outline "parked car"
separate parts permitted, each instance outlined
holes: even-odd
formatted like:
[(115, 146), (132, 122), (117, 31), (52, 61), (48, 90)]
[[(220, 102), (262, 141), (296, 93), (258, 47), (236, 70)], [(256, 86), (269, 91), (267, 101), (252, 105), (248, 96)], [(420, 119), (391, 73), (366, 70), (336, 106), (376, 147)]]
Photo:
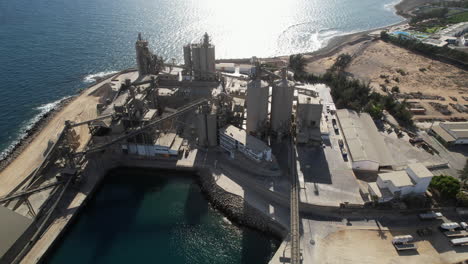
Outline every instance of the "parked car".
[(460, 225), (462, 229), (467, 230), (468, 226), (468, 224), (465, 222), (461, 222)]

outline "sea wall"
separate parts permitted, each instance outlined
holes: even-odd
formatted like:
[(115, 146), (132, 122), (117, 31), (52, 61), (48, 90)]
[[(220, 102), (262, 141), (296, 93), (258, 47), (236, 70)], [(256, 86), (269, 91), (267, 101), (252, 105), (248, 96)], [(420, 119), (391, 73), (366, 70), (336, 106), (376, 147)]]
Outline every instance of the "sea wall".
[(209, 169), (200, 169), (198, 172), (198, 181), (201, 188), (214, 208), (219, 210), (231, 221), (244, 226), (249, 227), (274, 236), (281, 239), (285, 238), (289, 232), (288, 229), (272, 219), (259, 210), (248, 204), (242, 197), (228, 192), (216, 184), (213, 175)]

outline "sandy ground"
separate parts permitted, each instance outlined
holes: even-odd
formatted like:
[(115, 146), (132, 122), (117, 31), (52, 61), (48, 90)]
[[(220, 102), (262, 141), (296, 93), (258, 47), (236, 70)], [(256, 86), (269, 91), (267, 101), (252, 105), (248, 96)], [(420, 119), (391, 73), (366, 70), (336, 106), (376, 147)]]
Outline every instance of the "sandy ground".
[[(381, 85), (385, 85), (389, 89), (395, 86), (399, 87), (401, 93), (419, 92), (430, 95), (439, 95), (445, 97), (446, 101), (436, 101), (445, 105), (449, 105), (449, 103), (467, 105), (468, 101), (461, 97), (468, 95), (468, 72), (451, 65), (439, 61), (433, 60), (388, 43), (378, 40), (372, 41), (368, 40), (349, 45), (345, 45), (337, 52), (330, 56), (318, 59), (308, 63), (306, 70), (311, 73), (322, 74), (335, 62), (338, 55), (343, 53), (347, 53), (355, 57), (346, 70), (351, 76), (370, 83), (375, 91), (383, 93)], [(448, 116), (442, 114), (429, 105), (430, 100), (415, 100), (411, 99), (412, 102), (421, 102), (423, 106), (427, 109), (426, 115), (419, 115), (414, 117), (419, 119), (430, 118), (434, 118), (447, 119), (455, 117), (468, 118), (468, 113), (460, 113), (451, 106), (447, 108), (453, 113)], [(397, 70), (403, 70), (406, 75), (397, 72)], [(381, 75), (389, 76), (381, 79)], [(450, 99), (450, 96), (456, 98), (457, 100)], [(420, 69), (426, 69), (422, 72)], [(387, 84), (385, 80), (389, 80)]]
[[(55, 141), (58, 135), (62, 129), (65, 121), (68, 120), (79, 122), (92, 119), (97, 116), (96, 107), (99, 97), (92, 96), (91, 93), (102, 85), (102, 83), (91, 87), (85, 91), (71, 102), (63, 109), (58, 113), (49, 122), (26, 148), (22, 152), (16, 159), (0, 172), (0, 197), (6, 195), (22, 182), (42, 161), (50, 141)], [(88, 141), (90, 136), (87, 126), (81, 126), (75, 129), (80, 138), (80, 148), (83, 148)], [(126, 78), (132, 78), (134, 81), (137, 77), (137, 73), (124, 74), (119, 77), (122, 81)], [(108, 78), (105, 82), (110, 82), (112, 78)]]
[[(404, 229), (387, 231), (388, 230), (350, 230), (341, 230), (331, 234), (321, 240), (317, 244), (318, 259), (323, 263), (331, 264), (336, 263), (345, 264), (349, 263), (376, 264), (380, 263), (397, 264), (401, 263), (424, 264), (454, 263), (468, 259), (468, 249), (465, 247), (453, 247), (449, 244), (449, 240), (439, 231), (435, 230), (432, 236), (422, 238), (414, 233), (415, 229), (409, 230)], [(393, 236), (411, 234), (416, 239), (417, 251), (409, 251), (401, 253), (397, 252), (391, 243)]]
[[(468, 72), (460, 69), (454, 66), (437, 61), (412, 53), (407, 50), (382, 41), (376, 41), (371, 44), (359, 55), (352, 61), (347, 70), (357, 78), (370, 80), (373, 86), (378, 88), (380, 84), (385, 85), (385, 81), (379, 75), (389, 75), (390, 84), (386, 84), (388, 87), (399, 86), (401, 92), (421, 92), (433, 95), (452, 96), (460, 97), (461, 93), (468, 94)], [(399, 69), (403, 70), (407, 73), (405, 76), (395, 71)], [(398, 77), (399, 82), (392, 80)], [(419, 70), (423, 68), (427, 70), (423, 72)]]

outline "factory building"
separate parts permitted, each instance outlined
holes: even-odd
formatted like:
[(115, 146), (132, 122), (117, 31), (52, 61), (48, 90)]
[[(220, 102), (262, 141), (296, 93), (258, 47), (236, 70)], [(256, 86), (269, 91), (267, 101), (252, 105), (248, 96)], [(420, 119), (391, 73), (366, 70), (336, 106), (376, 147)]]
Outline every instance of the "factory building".
[(210, 43), (209, 35), (206, 32), (203, 38), (199, 43), (194, 43), (184, 46), (184, 59), (185, 67), (189, 75), (193, 75), (195, 80), (215, 80), (216, 76), (215, 59), (215, 46)]
[(272, 89), (271, 117), (271, 126), (272, 132), (279, 136), (289, 133), (291, 124), (291, 119), (294, 96), (294, 83), (287, 80), (287, 73), (285, 69), (283, 69), (282, 74), (282, 79), (274, 82)]
[(442, 122), (431, 127), (430, 133), (445, 144), (449, 145), (468, 144), (468, 122)]
[(382, 167), (391, 167), (394, 163), (392, 158), (382, 136), (379, 133), (375, 124), (369, 114), (365, 113), (358, 113), (354, 111), (346, 109), (341, 109), (336, 111), (338, 122), (341, 128), (352, 163), (352, 168), (355, 170), (368, 171), (377, 171)]
[(248, 82), (247, 87), (247, 122), (246, 127), (247, 133), (252, 134), (260, 134), (266, 127), (268, 119), (268, 109), (269, 87), (268, 83), (259, 79), (260, 78), (255, 78)]
[[(299, 92), (297, 97), (296, 116), (296, 137), (298, 143), (308, 143), (312, 141), (320, 140), (320, 124), (323, 108), (323, 106), (319, 98), (312, 96), (300, 93)], [(317, 132), (317, 136), (313, 136), (316, 134)]]
[[(6, 261), (4, 260), (9, 255), (15, 255), (19, 248), (23, 248), (25, 243), (30, 241), (21, 238), (29, 232), (33, 231), (37, 229), (36, 224), (33, 225), (33, 220), (16, 212), (11, 210), (4, 206), (0, 206), (0, 236), (2, 241), (0, 244), (0, 260)], [(2, 263), (8, 263), (6, 262), (0, 261)]]
[(396, 198), (401, 198), (408, 195), (421, 194), (425, 193), (432, 179), (433, 175), (425, 166), (420, 163), (415, 163), (407, 165), (409, 166), (403, 171), (396, 171), (378, 174), (378, 177), (376, 182), (369, 183), (369, 192), (372, 196), (376, 197), (379, 202), (386, 202)]
[(140, 75), (154, 74), (156, 75), (163, 70), (164, 64), (163, 58), (153, 54), (148, 47), (148, 41), (142, 39), (141, 33), (139, 33), (138, 38), (135, 44), (136, 54), (136, 59), (138, 71)]
[(128, 143), (122, 145), (122, 151), (125, 153), (144, 156), (152, 156), (161, 155), (174, 156), (178, 156), (180, 152), (179, 152), (183, 142), (183, 139), (174, 133), (162, 133), (151, 145), (147, 144)]
[(246, 131), (231, 125), (228, 126), (219, 130), (220, 140), (220, 146), (224, 149), (229, 152), (232, 158), (234, 158), (236, 150), (242, 153), (247, 157), (257, 162), (265, 161), (272, 162), (272, 150), (262, 141), (254, 136), (248, 135)]

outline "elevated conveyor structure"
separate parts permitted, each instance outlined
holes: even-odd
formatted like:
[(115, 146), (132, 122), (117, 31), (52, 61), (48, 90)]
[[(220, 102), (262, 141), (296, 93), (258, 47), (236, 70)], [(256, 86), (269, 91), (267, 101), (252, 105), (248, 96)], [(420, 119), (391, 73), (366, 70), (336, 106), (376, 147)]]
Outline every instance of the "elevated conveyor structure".
[(148, 124), (126, 134), (120, 136), (106, 143), (99, 146), (96, 146), (87, 150), (83, 152), (77, 153), (75, 154), (87, 154), (101, 151), (114, 144), (122, 141), (126, 139), (134, 137), (159, 124), (164, 121), (171, 119), (183, 114), (204, 103), (208, 103), (209, 99), (199, 99), (184, 106), (178, 109), (174, 112), (165, 116), (159, 118), (153, 121)]
[(297, 171), (296, 150), (294, 139), (295, 138), (291, 137), (290, 152), (290, 174), (291, 180), (290, 203), (290, 207), (291, 245), (291, 264), (301, 264), (300, 245), (300, 228), (299, 205), (299, 187)]

